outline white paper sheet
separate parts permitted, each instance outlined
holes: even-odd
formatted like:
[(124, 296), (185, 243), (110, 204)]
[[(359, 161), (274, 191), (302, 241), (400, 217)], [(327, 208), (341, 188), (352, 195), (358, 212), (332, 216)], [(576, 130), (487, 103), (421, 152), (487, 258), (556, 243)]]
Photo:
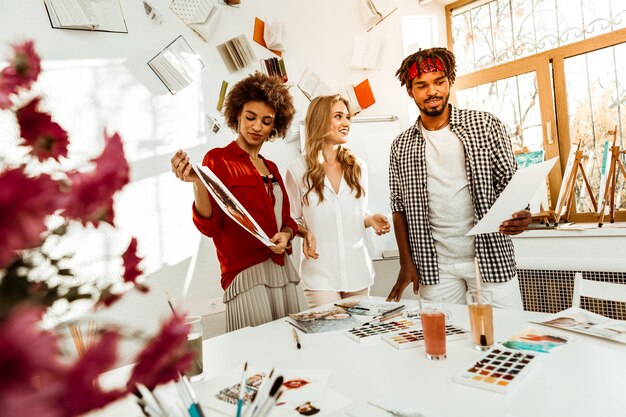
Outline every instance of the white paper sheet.
[(503, 221), (511, 218), (512, 214), (525, 208), (556, 162), (557, 156), (547, 161), (525, 168), (517, 170), (511, 180), (496, 201), (485, 215), (465, 236), (498, 232), (499, 228)]

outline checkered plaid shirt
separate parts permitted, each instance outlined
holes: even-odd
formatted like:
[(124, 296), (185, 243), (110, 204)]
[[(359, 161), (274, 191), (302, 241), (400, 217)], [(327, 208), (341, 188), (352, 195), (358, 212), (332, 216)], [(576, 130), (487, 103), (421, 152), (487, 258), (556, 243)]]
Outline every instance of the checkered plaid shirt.
[[(415, 124), (397, 136), (391, 147), (389, 169), (389, 180), (391, 208), (393, 212), (404, 212), (407, 220), (409, 241), (412, 259), (420, 274), (420, 282), (427, 285), (439, 283), (437, 255), (428, 217), (427, 174), (425, 159), (425, 140), (421, 132), (418, 119)], [(510, 141), (503, 123), (490, 113), (471, 110), (461, 110), (451, 105), (450, 128), (460, 138), (465, 150), (465, 160), (470, 192), (474, 207), (474, 223), (478, 222), (486, 213), (511, 179), (516, 168)], [(488, 282), (505, 282), (511, 280), (516, 274), (516, 269), (513, 244), (509, 236), (498, 233), (476, 235), (475, 248), (483, 281)]]

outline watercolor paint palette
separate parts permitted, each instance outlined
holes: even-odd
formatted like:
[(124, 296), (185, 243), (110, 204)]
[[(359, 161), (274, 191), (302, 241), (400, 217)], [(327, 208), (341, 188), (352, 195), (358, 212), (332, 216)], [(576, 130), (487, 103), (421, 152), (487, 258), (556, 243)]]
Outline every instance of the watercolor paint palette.
[[(422, 346), (424, 343), (423, 332), (421, 328), (413, 328), (392, 334), (388, 334), (383, 337), (384, 340), (400, 350)], [(446, 326), (446, 340), (449, 341), (461, 339), (465, 338), (469, 336), (469, 331), (460, 327), (448, 324)]]
[(358, 327), (348, 330), (345, 334), (349, 337), (361, 343), (380, 339), (387, 334), (400, 332), (419, 325), (419, 323), (417, 322), (405, 319), (400, 319), (389, 321), (368, 325)]
[(508, 393), (517, 386), (540, 360), (540, 356), (536, 354), (517, 351), (500, 345), (496, 345), (482, 355), (480, 359), (458, 374), (454, 378), (455, 382), (501, 393)]

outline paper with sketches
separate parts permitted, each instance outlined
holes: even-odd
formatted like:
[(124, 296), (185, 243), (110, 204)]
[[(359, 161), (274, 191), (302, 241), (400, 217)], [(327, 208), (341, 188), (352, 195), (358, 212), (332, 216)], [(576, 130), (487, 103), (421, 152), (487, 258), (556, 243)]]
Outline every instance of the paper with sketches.
[(546, 325), (611, 340), (621, 343), (626, 344), (626, 321), (614, 320), (604, 316), (576, 307), (572, 307), (550, 316), (542, 321), (534, 321), (534, 323)]
[[(280, 404), (273, 409), (268, 416), (275, 417), (286, 415), (291, 415), (291, 411), (307, 402), (320, 405), (324, 403), (330, 374), (330, 370), (275, 368), (274, 377), (283, 376), (284, 380), (281, 387), (282, 393), (280, 400)], [(241, 367), (238, 367), (209, 381), (199, 383), (194, 385), (196, 393), (201, 400), (202, 406), (230, 415), (236, 415), (237, 401), (241, 379)], [(244, 408), (254, 399), (263, 377), (269, 373), (269, 369), (252, 368), (248, 367), (246, 379), (246, 388), (244, 396)], [(341, 404), (346, 402), (337, 399), (336, 403)]]
[(503, 221), (510, 219), (512, 214), (525, 208), (556, 162), (556, 157), (544, 162), (517, 170), (508, 184), (496, 201), (485, 215), (465, 236), (498, 232), (499, 228)]
[(208, 167), (198, 164), (192, 166), (194, 170), (198, 175), (207, 189), (223, 211), (227, 215), (267, 246), (274, 246), (267, 235), (248, 212), (221, 181)]
[(528, 327), (519, 333), (509, 337), (507, 341), (503, 342), (503, 345), (511, 349), (534, 351), (532, 352), (548, 353), (573, 341), (573, 338), (560, 335), (550, 334), (540, 329), (533, 327)]

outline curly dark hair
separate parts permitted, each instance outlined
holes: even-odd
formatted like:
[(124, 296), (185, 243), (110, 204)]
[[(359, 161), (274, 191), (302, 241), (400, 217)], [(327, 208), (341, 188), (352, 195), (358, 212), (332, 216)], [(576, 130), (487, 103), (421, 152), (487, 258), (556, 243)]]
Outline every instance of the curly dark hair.
[(454, 54), (446, 48), (436, 47), (435, 48), (421, 49), (405, 58), (400, 67), (396, 72), (396, 76), (399, 80), (402, 86), (407, 86), (407, 88), (411, 88), (409, 77), (409, 68), (416, 62), (418, 73), (418, 77), (421, 76), (420, 67), (421, 62), (429, 58), (434, 59), (439, 59), (443, 64), (445, 71), (444, 71), (451, 85), (454, 84), (456, 72), (456, 64)]
[(278, 131), (277, 137), (284, 137), (291, 124), (295, 111), (292, 97), (280, 78), (272, 76), (272, 77), (257, 72), (243, 79), (236, 83), (228, 94), (226, 98), (224, 109), (225, 121), (228, 127), (237, 131), (238, 119), (243, 109), (244, 104), (251, 101), (260, 101), (265, 103), (275, 111), (274, 128)]

